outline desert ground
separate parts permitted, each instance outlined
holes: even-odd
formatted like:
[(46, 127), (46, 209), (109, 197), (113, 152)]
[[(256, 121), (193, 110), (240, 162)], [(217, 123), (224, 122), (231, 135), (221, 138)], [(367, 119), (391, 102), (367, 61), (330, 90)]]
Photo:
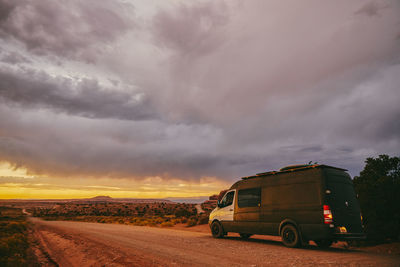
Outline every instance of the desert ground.
[(285, 248), (277, 237), (269, 237), (255, 236), (248, 240), (242, 240), (237, 235), (231, 234), (222, 239), (214, 239), (209, 232), (207, 224), (190, 228), (177, 226), (173, 229), (166, 229), (154, 227), (64, 221), (46, 221), (36, 218), (29, 218), (34, 225), (34, 234), (37, 240), (35, 250), (42, 266), (183, 266), (318, 266), (400, 266), (400, 255), (381, 254), (359, 250), (353, 250), (338, 246), (327, 249), (321, 249), (312, 245), (299, 249)]

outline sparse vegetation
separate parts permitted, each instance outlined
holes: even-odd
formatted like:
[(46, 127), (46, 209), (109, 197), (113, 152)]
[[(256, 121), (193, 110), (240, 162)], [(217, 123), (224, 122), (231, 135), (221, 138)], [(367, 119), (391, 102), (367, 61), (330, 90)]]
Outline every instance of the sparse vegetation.
[(192, 221), (190, 226), (196, 225), (199, 216), (194, 204), (174, 203), (94, 203), (89, 204), (73, 203), (58, 203), (52, 207), (32, 208), (29, 211), (36, 217), (40, 217), (46, 220), (67, 220), (106, 223), (114, 223), (141, 226), (170, 227), (176, 224), (187, 223), (188, 218), (195, 218), (195, 225)]
[(41, 207), (34, 207), (29, 209), (33, 216), (42, 218), (46, 220), (67, 220), (106, 223), (111, 223), (126, 224), (140, 226), (170, 227), (176, 224), (185, 224), (189, 227), (201, 224), (208, 224), (209, 213), (216, 207), (216, 200), (209, 200), (201, 204), (206, 213), (197, 214), (196, 204), (174, 203), (111, 203), (107, 202), (101, 203), (57, 203), (53, 206)]
[(28, 265), (28, 251), (29, 247), (28, 234), (28, 229), (26, 219), (22, 213), (21, 209), (5, 207), (0, 207), (0, 266), (24, 266)]
[(187, 226), (189, 226), (189, 227), (197, 225), (197, 219), (195, 218), (190, 218), (187, 222)]

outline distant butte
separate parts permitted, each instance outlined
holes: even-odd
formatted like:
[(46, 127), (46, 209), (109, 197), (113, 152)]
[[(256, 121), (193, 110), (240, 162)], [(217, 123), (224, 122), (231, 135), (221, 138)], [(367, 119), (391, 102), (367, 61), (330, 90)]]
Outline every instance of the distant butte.
[(97, 197), (89, 198), (89, 200), (112, 200), (112, 197), (108, 196), (95, 196)]

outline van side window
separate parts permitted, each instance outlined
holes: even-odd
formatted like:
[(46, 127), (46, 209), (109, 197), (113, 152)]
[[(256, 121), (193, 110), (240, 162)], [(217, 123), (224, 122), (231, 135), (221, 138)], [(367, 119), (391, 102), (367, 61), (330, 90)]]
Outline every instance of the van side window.
[(262, 203), (267, 206), (271, 205), (275, 206), (286, 205), (300, 205), (309, 204), (320, 203), (320, 199), (318, 187), (317, 183), (313, 182), (308, 182), (306, 183), (280, 184), (275, 185), (277, 186), (270, 186), (263, 188), (263, 199)]
[(238, 205), (240, 208), (247, 207), (256, 207), (260, 205), (261, 201), (261, 188), (250, 188), (252, 189), (247, 189), (239, 190), (238, 193)]
[(228, 192), (221, 201), (221, 203), (223, 207), (229, 206), (233, 203), (234, 195), (235, 191), (230, 191), (232, 192)]

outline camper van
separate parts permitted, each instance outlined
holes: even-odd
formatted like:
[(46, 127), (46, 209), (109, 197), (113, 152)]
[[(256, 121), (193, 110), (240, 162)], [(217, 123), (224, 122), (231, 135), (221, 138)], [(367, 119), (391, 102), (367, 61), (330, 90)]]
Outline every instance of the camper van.
[(246, 239), (255, 234), (281, 236), (283, 243), (288, 247), (299, 247), (313, 240), (319, 247), (328, 247), (334, 242), (341, 240), (356, 240), (365, 239), (362, 223), (362, 217), (350, 175), (343, 169), (325, 165), (313, 164), (315, 165), (294, 165), (285, 167), (277, 171), (271, 171), (243, 178), (231, 186), (226, 192), (216, 207), (209, 216), (209, 224), (213, 237), (222, 238), (229, 232), (239, 233), (242, 238)]

